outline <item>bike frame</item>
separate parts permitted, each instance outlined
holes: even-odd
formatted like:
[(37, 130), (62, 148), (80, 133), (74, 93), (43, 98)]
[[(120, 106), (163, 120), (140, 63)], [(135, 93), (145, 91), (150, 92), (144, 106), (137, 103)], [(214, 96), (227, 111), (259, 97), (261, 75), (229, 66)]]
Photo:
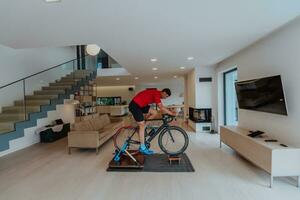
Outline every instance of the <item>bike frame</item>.
[[(151, 143), (151, 141), (165, 129), (169, 129), (169, 124), (168, 124), (164, 122), (155, 132), (151, 135), (150, 136), (146, 141), (145, 139), (145, 142), (150, 143)], [(154, 129), (153, 127), (152, 130)]]
[[(134, 144), (139, 145), (140, 143), (141, 142), (132, 139), (132, 138), (138, 131), (138, 127), (129, 126), (125, 126), (125, 127), (120, 128), (115, 135), (117, 135), (124, 129), (131, 129), (134, 131), (133, 132), (126, 140), (122, 146), (123, 147), (117, 147), (116, 143), (115, 145), (117, 149), (117, 150), (113, 160), (118, 161), (121, 159), (121, 155), (122, 155), (125, 153), (138, 164), (138, 162), (134, 158), (131, 153), (130, 154), (127, 150), (129, 149), (130, 145), (130, 144)], [(168, 124), (174, 119), (166, 118), (163, 118), (161, 119), (146, 120), (149, 121), (155, 121), (162, 120), (163, 123), (157, 129), (153, 127), (150, 127), (150, 132), (154, 131), (148, 138), (145, 142), (146, 145), (150, 145), (152, 140), (158, 135), (164, 133), (164, 131), (167, 131), (171, 138), (173, 142), (175, 141), (170, 130), (170, 127), (173, 127)], [(145, 132), (146, 134), (146, 130), (145, 128)]]
[[(163, 122), (163, 124), (159, 126), (159, 128), (152, 134), (150, 136), (146, 141), (145, 139), (145, 143), (146, 143), (150, 144), (152, 140), (164, 130), (166, 129), (168, 130), (170, 126), (167, 121), (162, 120)], [(135, 140), (133, 140), (131, 139), (138, 130), (137, 130), (135, 131), (134, 131), (130, 137), (129, 136), (127, 140), (125, 140), (129, 143), (127, 144), (140, 144), (140, 142)], [(173, 140), (174, 140), (171, 134), (172, 133), (169, 133), (172, 139)], [(158, 121), (156, 120), (147, 120), (150, 121)], [(152, 131), (155, 128), (151, 128)]]

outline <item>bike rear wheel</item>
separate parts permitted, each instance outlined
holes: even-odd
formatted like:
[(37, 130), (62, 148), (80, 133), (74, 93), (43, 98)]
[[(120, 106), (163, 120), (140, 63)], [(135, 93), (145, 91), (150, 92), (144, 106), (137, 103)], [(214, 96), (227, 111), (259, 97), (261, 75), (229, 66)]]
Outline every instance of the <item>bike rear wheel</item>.
[(163, 152), (169, 155), (173, 156), (181, 154), (187, 149), (189, 143), (189, 139), (187, 134), (182, 128), (175, 126), (171, 126), (169, 127), (164, 129), (159, 135), (158, 141), (159, 145), (159, 146)]

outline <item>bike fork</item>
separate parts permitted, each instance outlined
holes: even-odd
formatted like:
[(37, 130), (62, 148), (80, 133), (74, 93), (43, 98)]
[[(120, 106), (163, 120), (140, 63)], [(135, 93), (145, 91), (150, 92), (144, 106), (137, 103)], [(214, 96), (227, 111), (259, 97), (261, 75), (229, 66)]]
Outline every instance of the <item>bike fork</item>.
[(170, 136), (173, 143), (175, 142), (175, 141), (170, 130), (168, 128), (168, 132)]

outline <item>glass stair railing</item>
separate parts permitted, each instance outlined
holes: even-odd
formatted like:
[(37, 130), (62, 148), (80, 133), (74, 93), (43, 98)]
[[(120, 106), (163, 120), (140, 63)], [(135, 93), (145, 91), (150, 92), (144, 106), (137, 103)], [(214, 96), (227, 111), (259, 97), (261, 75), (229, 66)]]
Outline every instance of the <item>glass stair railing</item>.
[(88, 79), (95, 78), (96, 74), (96, 61), (95, 57), (85, 56), (85, 69), (77, 69), (78, 62), (82, 63), (81, 60), (74, 59), (40, 72), (0, 87), (0, 106), (1, 110), (0, 115), (0, 151), (3, 140), (2, 136), (3, 136), (17, 131), (18, 125), (31, 120), (36, 120), (34, 113), (38, 113), (47, 111), (47, 109), (51, 108), (55, 105), (63, 101), (64, 98), (68, 98), (76, 89), (84, 84)]

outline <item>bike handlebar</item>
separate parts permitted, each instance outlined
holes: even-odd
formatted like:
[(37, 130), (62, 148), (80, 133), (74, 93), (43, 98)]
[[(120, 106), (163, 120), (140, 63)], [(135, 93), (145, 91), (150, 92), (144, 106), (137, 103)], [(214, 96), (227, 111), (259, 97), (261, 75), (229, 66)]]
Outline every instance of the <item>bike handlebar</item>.
[(175, 117), (175, 116), (167, 114), (163, 114), (162, 116), (162, 120), (166, 123), (169, 123), (173, 121)]

